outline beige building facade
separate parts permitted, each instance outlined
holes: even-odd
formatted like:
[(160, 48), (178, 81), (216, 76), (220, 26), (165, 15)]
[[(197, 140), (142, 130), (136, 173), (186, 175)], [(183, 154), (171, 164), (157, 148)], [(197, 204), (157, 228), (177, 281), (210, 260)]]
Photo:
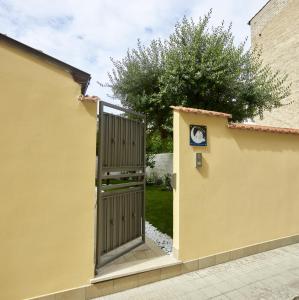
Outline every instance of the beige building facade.
[(252, 47), (259, 47), (262, 51), (262, 56), (264, 63), (269, 64), (274, 71), (278, 70), (288, 74), (288, 83), (291, 83), (291, 94), (284, 102), (283, 106), (270, 112), (265, 112), (263, 120), (255, 119), (256, 123), (261, 124), (275, 126), (299, 128), (299, 0), (270, 0), (265, 5), (249, 22), (251, 29), (251, 39)]

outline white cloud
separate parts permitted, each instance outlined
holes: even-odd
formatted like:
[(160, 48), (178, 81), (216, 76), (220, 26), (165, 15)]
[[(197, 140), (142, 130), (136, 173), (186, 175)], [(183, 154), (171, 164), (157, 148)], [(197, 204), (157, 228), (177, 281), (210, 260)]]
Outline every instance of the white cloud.
[(109, 56), (120, 58), (126, 53), (127, 48), (134, 48), (138, 37), (147, 43), (151, 38), (166, 37), (172, 32), (175, 23), (185, 15), (192, 16), (195, 20), (213, 8), (213, 15), (212, 22), (217, 25), (224, 19), (226, 23), (233, 22), (233, 31), (237, 42), (243, 41), (245, 37), (249, 35), (249, 27), (246, 22), (265, 4), (266, 0), (253, 0), (249, 1), (231, 0), (129, 0), (42, 0), (0, 0), (0, 31), (27, 44), (43, 51), (92, 74), (93, 79), (88, 92), (92, 94), (96, 94), (107, 100), (106, 94), (108, 90), (102, 88), (95, 83), (98, 80), (104, 82), (107, 78), (106, 74), (112, 67)]

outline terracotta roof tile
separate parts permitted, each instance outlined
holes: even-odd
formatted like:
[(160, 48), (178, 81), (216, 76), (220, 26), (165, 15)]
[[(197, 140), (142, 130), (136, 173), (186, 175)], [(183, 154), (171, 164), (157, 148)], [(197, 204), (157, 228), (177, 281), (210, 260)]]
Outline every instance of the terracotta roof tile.
[(78, 99), (80, 101), (85, 102), (89, 102), (96, 103), (101, 100), (100, 99), (98, 96), (80, 95)]
[(299, 129), (291, 128), (284, 128), (268, 126), (264, 126), (252, 124), (245, 124), (231, 123), (227, 125), (229, 128), (234, 129), (249, 130), (253, 131), (270, 132), (276, 133), (293, 134), (298, 134), (299, 136)]
[(205, 110), (193, 108), (178, 106), (169, 106), (175, 111), (191, 113), (206, 115), (213, 116), (223, 117), (228, 118), (232, 118), (232, 115), (230, 114), (219, 112)]

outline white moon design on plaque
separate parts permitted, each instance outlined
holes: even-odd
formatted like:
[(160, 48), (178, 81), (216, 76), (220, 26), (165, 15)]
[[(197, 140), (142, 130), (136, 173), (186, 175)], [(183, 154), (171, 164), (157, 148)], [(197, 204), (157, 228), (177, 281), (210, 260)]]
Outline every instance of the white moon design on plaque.
[[(193, 127), (191, 131), (191, 138), (193, 142), (197, 144), (201, 144), (201, 143), (205, 142), (205, 139), (203, 135), (202, 131), (195, 127)], [(196, 133), (194, 133), (195, 129), (197, 129)]]

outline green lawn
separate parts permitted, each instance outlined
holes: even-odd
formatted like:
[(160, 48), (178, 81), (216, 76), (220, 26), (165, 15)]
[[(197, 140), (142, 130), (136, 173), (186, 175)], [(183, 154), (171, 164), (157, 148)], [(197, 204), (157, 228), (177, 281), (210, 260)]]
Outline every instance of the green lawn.
[(162, 232), (167, 234), (172, 237), (173, 231), (173, 196), (172, 191), (163, 191), (161, 186), (146, 186), (146, 220)]

